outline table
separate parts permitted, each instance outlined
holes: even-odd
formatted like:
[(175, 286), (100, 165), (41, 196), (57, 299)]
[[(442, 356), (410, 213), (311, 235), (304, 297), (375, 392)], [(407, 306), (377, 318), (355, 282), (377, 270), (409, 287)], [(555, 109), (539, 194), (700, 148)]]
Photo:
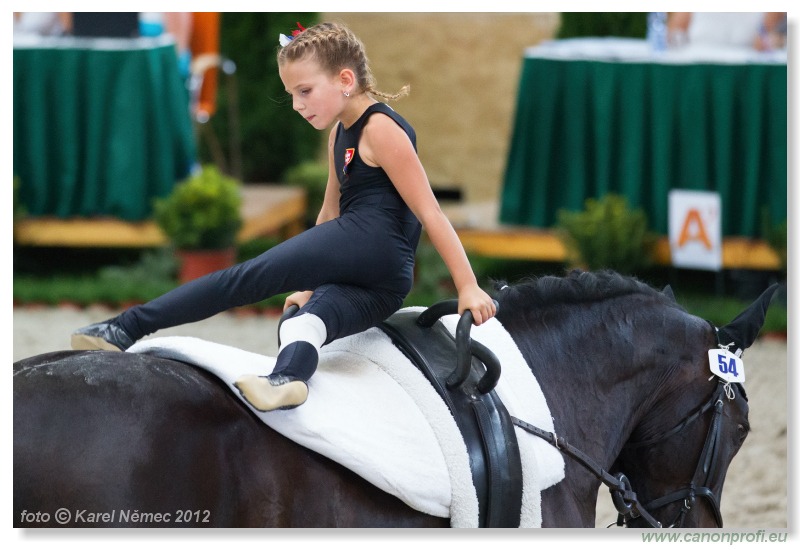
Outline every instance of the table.
[(13, 56), (13, 153), (14, 173), (21, 182), (20, 197), (30, 216), (75, 217), (110, 216), (125, 220), (142, 220), (151, 216), (153, 198), (167, 195), (176, 183), (187, 176), (195, 158), (195, 145), (189, 109), (188, 92), (179, 74), (173, 41), (167, 36), (151, 38), (121, 39), (97, 39), (57, 37), (15, 38)]
[(762, 54), (748, 49), (686, 48), (654, 55), (643, 40), (612, 38), (557, 40), (526, 50), (521, 76), (514, 126), (501, 198), (500, 222), (546, 228), (555, 225), (558, 209), (583, 210), (585, 199), (615, 193), (626, 196), (631, 207), (644, 208), (653, 232), (668, 233), (667, 193), (673, 188), (719, 191), (723, 205), (722, 234), (762, 238), (762, 224), (776, 225), (786, 219), (787, 185), (787, 71), (785, 51)]

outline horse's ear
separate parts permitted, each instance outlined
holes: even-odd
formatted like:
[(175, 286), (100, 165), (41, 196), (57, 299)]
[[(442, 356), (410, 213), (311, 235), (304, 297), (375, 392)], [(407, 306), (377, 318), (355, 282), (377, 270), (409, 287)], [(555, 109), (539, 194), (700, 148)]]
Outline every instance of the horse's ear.
[(776, 290), (782, 285), (775, 283), (767, 289), (746, 309), (732, 321), (719, 329), (719, 341), (723, 346), (732, 342), (735, 346), (734, 352), (739, 350), (743, 351), (752, 345), (763, 325), (770, 302)]
[(668, 284), (662, 289), (662, 294), (669, 298), (671, 301), (676, 302), (676, 299), (673, 291), (670, 285)]

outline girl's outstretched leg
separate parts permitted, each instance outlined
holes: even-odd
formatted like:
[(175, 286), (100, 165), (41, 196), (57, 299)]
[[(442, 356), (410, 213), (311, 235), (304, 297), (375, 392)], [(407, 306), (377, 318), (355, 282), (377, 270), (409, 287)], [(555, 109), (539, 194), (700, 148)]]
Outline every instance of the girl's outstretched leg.
[(81, 328), (72, 334), (72, 349), (90, 350), (99, 349), (114, 351), (124, 351), (140, 339), (161, 329), (202, 320), (234, 307), (255, 303), (271, 296), (297, 288), (314, 288), (326, 281), (322, 279), (330, 273), (319, 269), (319, 265), (326, 262), (324, 251), (329, 257), (332, 251), (342, 250), (342, 244), (337, 242), (336, 225), (328, 224), (302, 233), (268, 250), (257, 257), (223, 270), (205, 276), (182, 285), (146, 303), (132, 307), (113, 318)]

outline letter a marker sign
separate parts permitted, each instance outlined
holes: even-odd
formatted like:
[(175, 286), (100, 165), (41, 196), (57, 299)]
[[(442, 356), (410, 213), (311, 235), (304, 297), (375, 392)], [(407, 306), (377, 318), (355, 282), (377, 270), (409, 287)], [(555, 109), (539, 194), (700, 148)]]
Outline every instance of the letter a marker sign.
[(719, 271), (722, 266), (721, 203), (719, 194), (715, 192), (683, 190), (674, 189), (669, 192), (669, 239), (672, 264), (677, 267), (715, 271)]

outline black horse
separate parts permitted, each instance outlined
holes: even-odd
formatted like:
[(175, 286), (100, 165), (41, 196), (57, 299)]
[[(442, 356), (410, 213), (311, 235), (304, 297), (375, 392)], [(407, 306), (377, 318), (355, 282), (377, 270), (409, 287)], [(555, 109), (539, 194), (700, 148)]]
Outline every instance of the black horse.
[[(14, 525), (20, 527), (62, 526), (128, 526), (447, 527), (449, 520), (419, 513), (345, 468), (283, 437), (264, 425), (212, 375), (179, 362), (130, 353), (64, 351), (44, 354), (14, 364)], [(543, 527), (594, 527), (597, 496), (601, 483), (613, 485), (622, 523), (632, 526), (722, 527), (718, 504), (727, 468), (748, 433), (748, 404), (740, 384), (723, 384), (709, 372), (708, 350), (734, 342), (732, 350), (749, 348), (759, 332), (775, 285), (730, 324), (718, 329), (681, 309), (669, 292), (660, 292), (637, 280), (612, 273), (573, 273), (564, 277), (545, 277), (498, 289), (499, 318), (536, 374), (553, 415), (556, 435), (544, 433), (567, 454), (565, 479), (542, 493)]]

